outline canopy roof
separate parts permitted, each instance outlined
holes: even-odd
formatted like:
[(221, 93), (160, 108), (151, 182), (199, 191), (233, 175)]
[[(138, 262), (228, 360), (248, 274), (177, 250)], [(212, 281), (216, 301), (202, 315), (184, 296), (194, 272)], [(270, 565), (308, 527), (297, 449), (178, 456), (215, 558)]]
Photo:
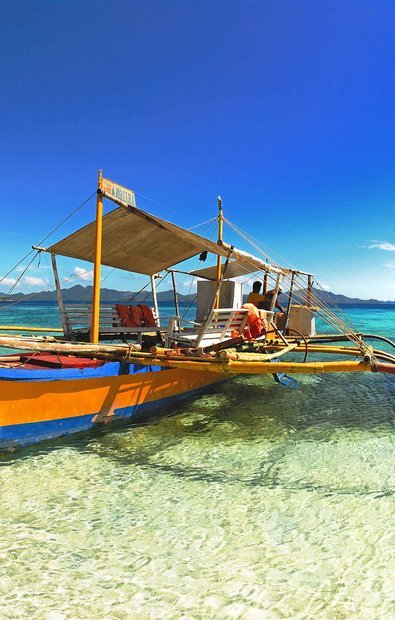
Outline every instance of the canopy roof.
[[(253, 273), (258, 270), (255, 266), (241, 265), (234, 261), (230, 261), (228, 265), (224, 274), (224, 279), (229, 279), (238, 277)], [(214, 266), (210, 266), (190, 272), (190, 274), (197, 277), (206, 279), (211, 280), (216, 280), (217, 272), (217, 265), (212, 265)]]
[[(237, 263), (242, 269), (241, 275), (258, 269), (262, 269), (278, 273), (287, 273), (288, 270), (276, 268), (253, 256), (232, 247), (224, 243), (218, 244), (187, 230), (109, 196), (104, 192), (105, 197), (109, 198), (121, 206), (106, 214), (103, 218), (102, 253), (102, 264), (108, 266), (146, 275), (152, 275), (205, 251), (224, 257), (232, 256), (232, 266)], [(96, 223), (94, 221), (46, 249), (52, 253), (85, 261), (94, 262), (95, 246), (95, 233)]]

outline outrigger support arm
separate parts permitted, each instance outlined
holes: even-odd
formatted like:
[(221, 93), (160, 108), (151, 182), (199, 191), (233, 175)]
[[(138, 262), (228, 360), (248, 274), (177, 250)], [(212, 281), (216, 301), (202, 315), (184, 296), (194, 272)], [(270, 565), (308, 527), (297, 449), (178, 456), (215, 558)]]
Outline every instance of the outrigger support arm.
[[(375, 360), (360, 359), (359, 361), (347, 361), (341, 360), (303, 363), (299, 362), (283, 362), (261, 361), (258, 354), (257, 361), (249, 359), (240, 360), (226, 359), (219, 357), (201, 356), (196, 352), (190, 351), (185, 354), (169, 349), (154, 347), (150, 353), (141, 352), (139, 345), (126, 344), (120, 345), (113, 345), (62, 343), (34, 338), (4, 336), (0, 338), (0, 347), (44, 352), (45, 351), (55, 354), (69, 354), (85, 357), (92, 357), (105, 360), (132, 361), (147, 365), (153, 364), (169, 368), (179, 368), (184, 370), (207, 371), (228, 375), (239, 374), (263, 374), (284, 373), (313, 374), (340, 372), (374, 372), (387, 373), (395, 375), (395, 362), (378, 351), (372, 351), (375, 356)], [(291, 350), (291, 344), (287, 351)]]

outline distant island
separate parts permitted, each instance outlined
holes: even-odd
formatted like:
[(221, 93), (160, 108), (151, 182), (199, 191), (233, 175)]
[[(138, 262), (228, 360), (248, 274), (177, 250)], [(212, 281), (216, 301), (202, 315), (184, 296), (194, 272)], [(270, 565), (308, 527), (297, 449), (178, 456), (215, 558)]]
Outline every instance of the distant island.
[[(120, 291), (113, 289), (101, 288), (101, 301), (104, 303), (152, 303), (151, 294), (146, 291), (139, 292), (127, 291)], [(370, 299), (366, 300), (357, 298), (351, 298), (341, 294), (338, 295), (331, 292), (314, 289), (314, 296), (329, 305), (382, 305), (395, 303), (395, 301), (383, 301), (375, 299)], [(33, 301), (42, 302), (56, 302), (56, 291), (41, 291), (32, 293), (17, 293), (9, 295), (0, 292), (0, 299), (6, 299), (10, 301), (27, 302)], [(62, 290), (63, 299), (65, 303), (90, 303), (92, 296), (92, 286), (76, 285)], [(174, 299), (172, 290), (167, 290), (157, 292), (158, 302), (162, 304), (169, 304), (173, 303)], [(178, 293), (178, 297), (181, 304), (191, 302), (194, 297)], [(288, 302), (285, 294), (280, 295), (280, 302), (284, 305)]]

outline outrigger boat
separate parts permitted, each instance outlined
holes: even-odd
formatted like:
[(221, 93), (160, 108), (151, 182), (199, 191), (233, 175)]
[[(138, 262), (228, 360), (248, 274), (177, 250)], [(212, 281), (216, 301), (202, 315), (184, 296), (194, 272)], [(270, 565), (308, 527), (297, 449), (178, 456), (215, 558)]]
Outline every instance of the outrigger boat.
[[(288, 384), (293, 373), (380, 372), (395, 374), (395, 356), (386, 351), (373, 349), (366, 341), (381, 336), (359, 334), (342, 314), (326, 303), (324, 295), (318, 295), (312, 274), (280, 265), (268, 258), (265, 250), (262, 257), (247, 253), (223, 241), (223, 205), (218, 198), (218, 242), (213, 241), (137, 208), (134, 192), (103, 177), (99, 170), (95, 221), (47, 248), (33, 246), (36, 252), (50, 252), (63, 331), (57, 336), (47, 334), (57, 330), (31, 328), (37, 333), (27, 336), (11, 335), (15, 331), (29, 332), (29, 327), (7, 326), (0, 338), (0, 345), (18, 352), (0, 357), (0, 450), (8, 450), (69, 434), (101, 428), (106, 424), (147, 418), (153, 411), (167, 413), (171, 405), (239, 374), (273, 374), (278, 382)], [(146, 275), (150, 280), (153, 306), (105, 305), (100, 303), (101, 265)], [(64, 304), (55, 256), (62, 256), (92, 262), (94, 266), (93, 297), (90, 305)], [(204, 261), (209, 254), (217, 264), (186, 273), (197, 279), (196, 321), (185, 324), (179, 308), (175, 275), (183, 262), (195, 256)], [(262, 311), (244, 302), (240, 277), (261, 278), (265, 291), (272, 290), (270, 306)], [(156, 288), (160, 273), (172, 275), (175, 313), (166, 319), (160, 316)], [(334, 329), (333, 333), (317, 334), (315, 330), (316, 313)], [(282, 288), (287, 298), (286, 310), (281, 316), (274, 310)], [(115, 203), (117, 207), (103, 216), (103, 198)], [(252, 239), (253, 247), (261, 253), (259, 242)], [(334, 361), (327, 361), (327, 355), (337, 356)], [(395, 347), (391, 341), (381, 337), (390, 346)]]

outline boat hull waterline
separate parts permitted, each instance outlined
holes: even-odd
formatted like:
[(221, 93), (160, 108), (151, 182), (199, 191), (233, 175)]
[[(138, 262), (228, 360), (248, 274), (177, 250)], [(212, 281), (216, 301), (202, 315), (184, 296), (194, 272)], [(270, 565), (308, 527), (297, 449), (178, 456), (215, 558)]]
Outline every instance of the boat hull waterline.
[(224, 375), (220, 373), (182, 370), (136, 364), (125, 365), (119, 362), (108, 362), (96, 368), (28, 369), (0, 368), (0, 451), (7, 451), (51, 439), (100, 428), (110, 423), (142, 419), (149, 413), (162, 410), (167, 414), (171, 405), (183, 399), (200, 394), (216, 383), (224, 382)]

